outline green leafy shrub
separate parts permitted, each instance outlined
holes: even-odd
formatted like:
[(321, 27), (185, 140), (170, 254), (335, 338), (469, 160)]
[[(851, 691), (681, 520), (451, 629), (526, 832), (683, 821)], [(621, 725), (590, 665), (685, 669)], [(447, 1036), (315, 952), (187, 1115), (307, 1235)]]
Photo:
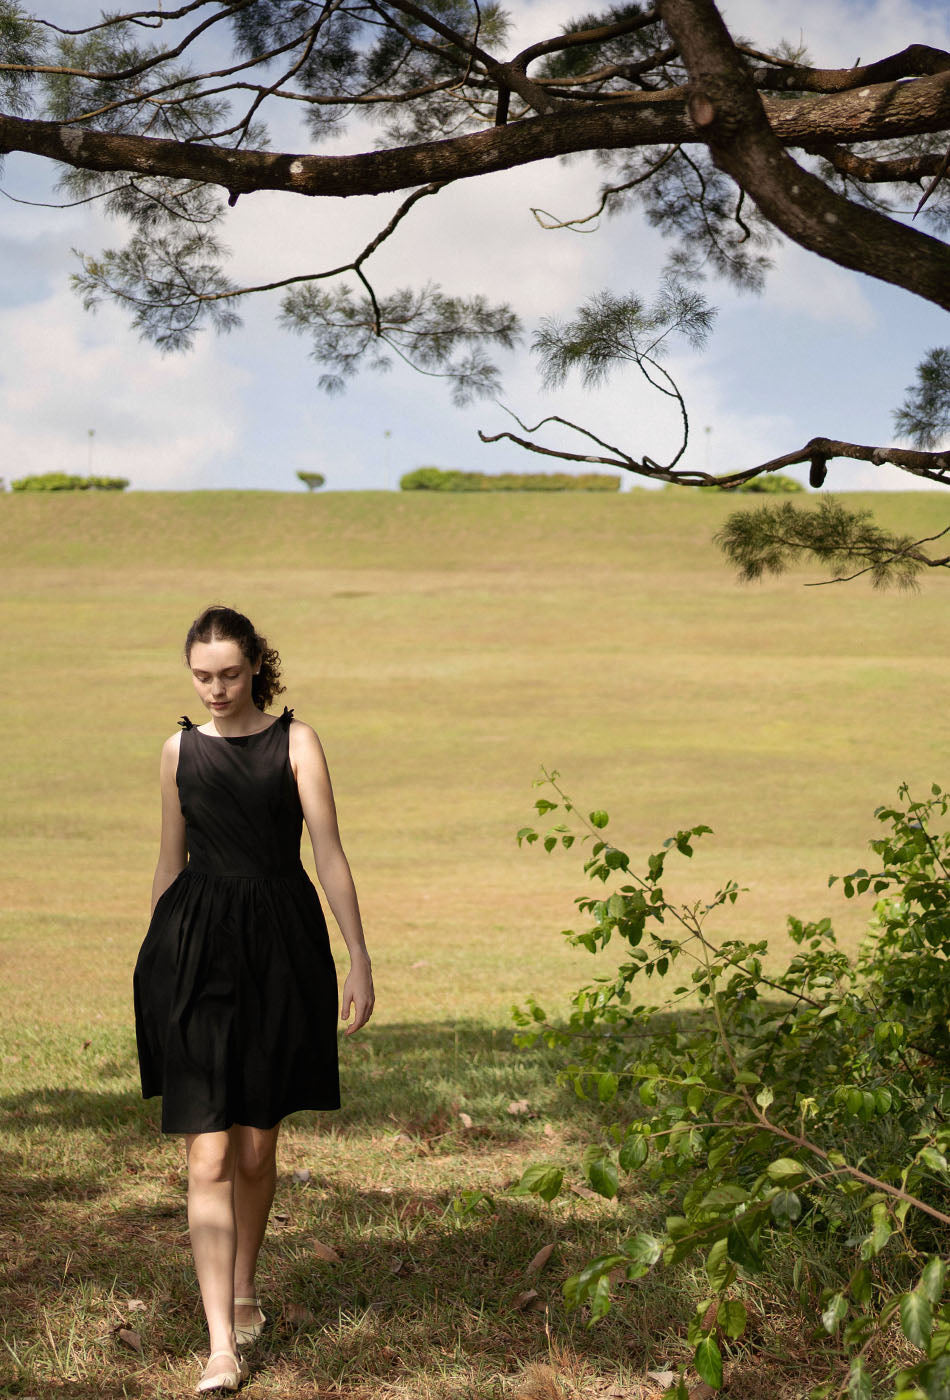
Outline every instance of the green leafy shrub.
[(11, 481), (11, 490), (16, 491), (51, 491), (74, 490), (124, 490), (130, 485), (129, 479), (92, 475), (84, 477), (58, 472), (50, 472), (44, 474), (30, 475)]
[(558, 473), (494, 474), (448, 470), (428, 466), (419, 468), (402, 476), (399, 483), (402, 490), (468, 491), (592, 491), (619, 491), (621, 477), (608, 474), (587, 473), (583, 474)]
[(776, 472), (752, 478), (734, 489), (740, 492), (747, 493), (779, 494), (800, 493), (805, 491), (804, 485), (795, 478)]
[[(715, 939), (706, 926), (742, 893), (732, 880), (705, 900), (679, 904), (664, 892), (667, 861), (688, 856), (710, 828), (700, 825), (674, 833), (638, 872), (627, 854), (604, 835), (608, 813), (593, 810), (585, 820), (551, 772), (537, 813), (565, 818), (543, 833), (522, 827), (518, 843), (542, 842), (547, 851), (587, 842), (584, 870), (598, 889), (576, 901), (588, 923), (567, 939), (596, 953), (617, 937), (625, 949), (618, 970), (577, 991), (567, 1025), (553, 1025), (535, 1000), (515, 1012), (522, 1046), (542, 1039), (569, 1052), (561, 1076), (580, 1095), (613, 1107), (605, 1140), (592, 1143), (572, 1170), (604, 1197), (617, 1197), (623, 1177), (641, 1173), (670, 1204), (664, 1229), (651, 1236), (633, 1231), (621, 1247), (592, 1260), (564, 1285), (567, 1301), (600, 1319), (610, 1308), (611, 1276), (635, 1279), (690, 1258), (703, 1260), (709, 1287), (688, 1325), (694, 1370), (714, 1389), (722, 1385), (722, 1353), (746, 1331), (748, 1282), (780, 1248), (800, 1253), (793, 1275), (801, 1306), (815, 1314), (816, 1329), (814, 1398), (843, 1394), (867, 1400), (885, 1383), (896, 1400), (933, 1400), (950, 1395), (950, 1307), (946, 1286), (947, 1227), (950, 1223), (950, 878), (950, 837), (944, 829), (950, 798), (936, 784), (926, 802), (917, 802), (901, 787), (899, 804), (875, 813), (888, 833), (870, 844), (879, 866), (843, 877), (845, 895), (877, 895), (870, 934), (853, 959), (838, 947), (830, 921), (787, 921), (797, 951), (777, 971), (766, 940)], [(552, 1200), (570, 1179), (571, 1163), (549, 1162), (527, 1169), (518, 1188)], [(895, 1327), (901, 1330), (915, 1359), (872, 1378)], [(823, 1286), (801, 1262), (816, 1246), (822, 1250)], [(844, 1356), (849, 1371), (843, 1381), (822, 1380)], [(675, 1394), (688, 1395), (685, 1371)]]
[(297, 478), (307, 487), (308, 491), (312, 491), (321, 487), (325, 484), (326, 479), (324, 475), (316, 472), (298, 471), (296, 474)]

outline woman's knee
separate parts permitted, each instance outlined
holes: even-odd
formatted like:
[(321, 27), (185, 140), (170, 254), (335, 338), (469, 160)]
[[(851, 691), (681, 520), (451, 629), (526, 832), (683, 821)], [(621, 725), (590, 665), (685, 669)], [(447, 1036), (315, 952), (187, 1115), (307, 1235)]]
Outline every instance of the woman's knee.
[(242, 1128), (237, 1132), (235, 1142), (235, 1160), (236, 1170), (247, 1180), (254, 1182), (265, 1181), (272, 1177), (276, 1169), (276, 1132)]
[(212, 1184), (228, 1180), (233, 1176), (235, 1155), (234, 1148), (227, 1132), (200, 1133), (187, 1142), (187, 1155), (189, 1178), (197, 1184)]

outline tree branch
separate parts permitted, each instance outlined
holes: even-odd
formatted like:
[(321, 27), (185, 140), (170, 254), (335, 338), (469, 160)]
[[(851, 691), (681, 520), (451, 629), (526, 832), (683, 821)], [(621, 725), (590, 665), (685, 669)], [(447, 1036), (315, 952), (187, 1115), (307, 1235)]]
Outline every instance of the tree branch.
[[(682, 143), (705, 144), (709, 136), (686, 114), (686, 89), (676, 88), (659, 92), (629, 93), (621, 102), (526, 119), (506, 128), (492, 128), (447, 140), (343, 156), (327, 156), (230, 149), (86, 129), (60, 123), (0, 114), (0, 150), (44, 156), (75, 167), (107, 171), (119, 170), (194, 179), (247, 193), (269, 189), (314, 196), (345, 196), (388, 192), (438, 179), (466, 178), (582, 151)], [(778, 142), (801, 148), (816, 141), (855, 142), (945, 130), (950, 124), (950, 74), (837, 95), (762, 100)]]
[[(839, 196), (789, 157), (771, 125), (748, 68), (737, 51), (713, 0), (659, 0), (659, 9), (690, 73), (689, 114), (705, 136), (714, 162), (748, 192), (768, 221), (802, 246), (838, 264), (908, 288), (950, 310), (950, 250), (938, 240)], [(916, 81), (950, 85), (950, 71)], [(914, 265), (912, 288), (907, 277), (908, 265)]]
[[(845, 69), (822, 69), (786, 64), (753, 68), (751, 77), (759, 90), (770, 90), (829, 93), (842, 91), (950, 70), (950, 54), (940, 49), (916, 43), (898, 53), (872, 63)], [(738, 52), (760, 56), (740, 45), (735, 45)]]
[[(795, 465), (838, 458), (866, 461), (878, 466), (890, 463), (912, 474), (942, 485), (950, 485), (950, 452), (925, 452), (889, 447), (874, 447), (820, 437), (812, 438), (801, 448), (744, 470), (721, 476), (695, 470), (675, 470), (661, 466), (648, 457), (637, 459), (614, 447), (608, 449), (614, 456), (591, 456), (545, 447), (507, 431), (491, 435), (479, 430), (479, 438), (487, 444), (507, 439), (530, 451), (570, 461), (614, 466), (653, 480), (697, 487), (735, 488), (757, 477)], [(578, 425), (552, 414), (530, 429), (516, 419), (525, 432), (533, 433), (546, 423), (557, 422), (589, 437), (594, 436)]]

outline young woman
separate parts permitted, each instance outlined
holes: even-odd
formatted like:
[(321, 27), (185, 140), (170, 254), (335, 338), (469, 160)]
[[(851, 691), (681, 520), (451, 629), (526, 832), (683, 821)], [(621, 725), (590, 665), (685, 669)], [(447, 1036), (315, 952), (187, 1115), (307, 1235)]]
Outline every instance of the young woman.
[(348, 949), (351, 965), (343, 987), (341, 1017), (351, 1035), (368, 1021), (374, 1005), (373, 983), (352, 876), (340, 841), (332, 791), (322, 747), (314, 730), (286, 708), (276, 717), (265, 712), (280, 691), (280, 658), (244, 615), (217, 604), (204, 610), (189, 630), (183, 651), (199, 698), (212, 717), (199, 727), (183, 716), (180, 730), (165, 742), (161, 755), (162, 834), (152, 891), (152, 916), (134, 971), (135, 1018), (143, 1097), (162, 1094), (162, 1131), (185, 1134), (188, 1169), (188, 1220), (199, 1286), (209, 1329), (211, 1354), (196, 1391), (236, 1390), (249, 1372), (240, 1348), (255, 1340), (268, 1321), (256, 1295), (255, 1271), (276, 1184), (276, 1144), (281, 1118), (298, 1109), (338, 1109), (335, 970), (319, 898), (299, 858), (302, 824), (308, 827), (319, 879)]

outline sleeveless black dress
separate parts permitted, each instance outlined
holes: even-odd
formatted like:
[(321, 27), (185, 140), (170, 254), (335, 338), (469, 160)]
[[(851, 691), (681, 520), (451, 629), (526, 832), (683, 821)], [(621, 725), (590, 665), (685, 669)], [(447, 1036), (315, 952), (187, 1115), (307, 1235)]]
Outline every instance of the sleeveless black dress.
[(175, 1133), (223, 1130), (235, 1123), (269, 1129), (294, 1110), (340, 1107), (337, 1055), (337, 985), (326, 925), (317, 892), (299, 858), (303, 816), (289, 755), (289, 727), (294, 711), (286, 709), (267, 729), (233, 739), (204, 734), (184, 716), (176, 781), (186, 826), (188, 863), (157, 901), (135, 968), (133, 981), (136, 1033), (143, 1097), (162, 1095), (162, 1131)]

